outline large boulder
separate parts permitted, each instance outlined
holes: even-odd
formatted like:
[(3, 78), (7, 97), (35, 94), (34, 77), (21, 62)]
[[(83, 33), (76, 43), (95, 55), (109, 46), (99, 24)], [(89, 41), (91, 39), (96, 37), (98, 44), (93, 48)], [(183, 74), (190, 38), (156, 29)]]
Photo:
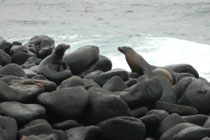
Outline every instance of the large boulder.
[(78, 119), (83, 116), (83, 114), (87, 106), (88, 100), (88, 95), (85, 89), (81, 86), (76, 86), (78, 87), (74, 87), (59, 89), (52, 92), (47, 92), (42, 94), (38, 96), (38, 100), (40, 103), (41, 104), (46, 107), (50, 114), (54, 114), (54, 115), (62, 118), (71, 119)]
[(17, 128), (18, 130), (16, 120), (12, 118), (5, 116), (0, 116), (0, 132), (4, 133), (2, 134), (0, 134), (0, 135), (4, 137), (5, 140), (16, 140), (17, 134)]
[(129, 108), (125, 102), (120, 98), (112, 93), (103, 89), (99, 88), (91, 87), (88, 91), (89, 98), (88, 105), (86, 112), (85, 118), (87, 123), (90, 124), (96, 124), (100, 122), (101, 121), (111, 118), (119, 116), (131, 116), (131, 112)]
[(92, 63), (87, 67), (89, 68), (87, 68), (82, 72), (79, 74), (82, 78), (83, 77), (88, 74), (94, 71), (99, 70), (104, 72), (108, 71), (112, 69), (112, 63), (110, 59), (104, 56), (100, 55), (99, 56), (98, 60), (92, 64)]
[(209, 113), (210, 111), (209, 101), (210, 99), (210, 87), (209, 83), (204, 80), (195, 78), (193, 77), (184, 77), (177, 83), (175, 87), (176, 95), (178, 99), (178, 102), (179, 104), (191, 106), (197, 108), (200, 113)]
[(131, 117), (121, 116), (123, 117), (117, 117), (102, 121), (98, 125), (101, 129), (102, 137), (107, 139), (110, 140), (144, 140), (146, 130), (145, 127), (144, 123), (139, 119)]
[(67, 136), (68, 136), (68, 140), (97, 140), (98, 138), (98, 136), (100, 132), (100, 128), (97, 126), (92, 125), (90, 126), (85, 126), (77, 127), (66, 130)]
[(12, 58), (6, 53), (0, 49), (0, 65), (4, 66), (5, 65), (9, 64), (12, 60)]
[(2, 76), (7, 75), (11, 75), (19, 77), (25, 77), (26, 76), (24, 71), (23, 70), (19, 65), (12, 63), (10, 64), (9, 64), (0, 69), (0, 75)]
[(143, 82), (137, 84), (123, 91), (120, 96), (128, 105), (131, 108), (137, 108), (142, 106), (149, 105), (156, 102), (161, 96), (164, 89), (162, 84), (161, 83), (162, 78), (152, 78), (154, 79), (147, 80)]
[(65, 55), (64, 58), (64, 62), (66, 62), (69, 66), (72, 72), (72, 74), (79, 74), (86, 69), (87, 69), (90, 64), (95, 62), (98, 59), (99, 55), (99, 48), (95, 46), (89, 45), (87, 46), (81, 47), (76, 50), (73, 52)]
[(12, 101), (8, 102), (4, 102), (0, 103), (0, 115), (8, 116), (13, 118), (16, 119), (17, 122), (20, 126), (20, 124), (24, 124), (34, 119), (44, 116), (46, 111), (45, 108), (40, 105), (36, 104), (23, 104), (18, 102)]

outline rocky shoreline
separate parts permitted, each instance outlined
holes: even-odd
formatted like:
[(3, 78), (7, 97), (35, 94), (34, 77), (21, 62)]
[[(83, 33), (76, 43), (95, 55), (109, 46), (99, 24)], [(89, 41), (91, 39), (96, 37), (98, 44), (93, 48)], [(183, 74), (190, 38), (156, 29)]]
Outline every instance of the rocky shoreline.
[[(64, 52), (71, 47), (67, 44), (60, 44), (55, 47), (55, 41), (51, 38), (45, 35), (32, 37), (25, 45), (17, 41), (9, 42), (0, 36), (0, 139), (3, 140), (202, 140), (210, 140), (210, 84), (206, 79), (199, 77), (199, 73), (189, 64), (180, 64), (161, 67), (153, 66), (147, 63), (141, 56), (129, 47), (119, 47), (119, 51), (125, 54), (126, 59), (121, 61), (127, 61), (133, 72), (129, 72), (120, 68), (116, 69), (112, 69), (112, 63), (110, 59), (100, 54), (99, 47), (90, 45), (85, 46), (67, 54)], [(132, 55), (127, 55), (128, 49), (132, 50)]]

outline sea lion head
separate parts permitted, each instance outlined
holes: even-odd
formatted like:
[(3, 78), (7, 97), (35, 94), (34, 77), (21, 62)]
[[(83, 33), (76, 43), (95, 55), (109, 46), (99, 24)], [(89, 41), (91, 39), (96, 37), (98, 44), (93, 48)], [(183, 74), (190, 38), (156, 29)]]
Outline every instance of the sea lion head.
[(125, 54), (131, 51), (135, 51), (130, 47), (126, 46), (121, 46), (123, 47), (118, 47), (118, 49), (121, 53)]
[(56, 48), (54, 52), (55, 55), (58, 56), (63, 57), (64, 54), (66, 50), (70, 48), (70, 45), (64, 44), (59, 44)]

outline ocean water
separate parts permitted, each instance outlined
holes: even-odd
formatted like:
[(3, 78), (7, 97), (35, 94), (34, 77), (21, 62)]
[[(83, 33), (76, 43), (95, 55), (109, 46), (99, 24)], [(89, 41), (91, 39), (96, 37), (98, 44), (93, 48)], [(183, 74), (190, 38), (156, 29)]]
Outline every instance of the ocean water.
[(131, 46), (151, 64), (158, 66), (163, 66), (171, 64), (184, 63), (190, 64), (196, 68), (201, 76), (210, 80), (210, 1), (208, 0), (114, 0), (110, 1), (104, 0), (0, 0), (0, 35), (9, 41), (20, 41), (23, 43), (27, 42), (30, 38), (36, 35), (46, 34), (53, 38), (57, 44), (62, 43), (69, 43), (71, 47), (68, 53), (84, 45), (97, 45), (100, 49), (100, 54), (107, 56), (113, 61), (113, 68), (122, 68), (130, 70), (123, 55), (117, 49), (118, 46)]

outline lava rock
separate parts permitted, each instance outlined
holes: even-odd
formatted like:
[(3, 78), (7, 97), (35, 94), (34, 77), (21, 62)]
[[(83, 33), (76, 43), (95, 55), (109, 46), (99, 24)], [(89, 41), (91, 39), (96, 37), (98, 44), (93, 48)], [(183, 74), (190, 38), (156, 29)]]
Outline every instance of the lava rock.
[(103, 71), (104, 72), (108, 71), (112, 69), (112, 63), (110, 59), (104, 56), (100, 55), (99, 56), (99, 57), (94, 63), (89, 65), (87, 69), (85, 69), (82, 73), (78, 74), (82, 77), (83, 77), (88, 74), (97, 70)]
[(120, 116), (122, 117), (117, 117), (102, 121), (98, 125), (101, 129), (102, 137), (103, 137), (109, 140), (144, 140), (146, 130), (145, 127), (144, 123), (140, 120), (132, 117)]
[(32, 56), (34, 57), (29, 57), (25, 62), (25, 63), (20, 66), (24, 69), (28, 69), (34, 66), (36, 66), (40, 64), (42, 60), (39, 58)]
[(0, 69), (0, 75), (11, 75), (19, 77), (25, 77), (26, 76), (25, 73), (22, 68), (18, 65), (13, 63), (11, 63), (7, 65)]
[(73, 87), (76, 86), (84, 86), (84, 81), (78, 76), (73, 76), (65, 80), (60, 84), (59, 88)]
[(161, 121), (165, 119), (165, 118), (169, 116), (169, 113), (164, 110), (157, 109), (153, 109), (149, 111), (146, 115), (152, 114), (156, 114), (158, 116), (160, 116), (158, 117), (162, 120)]
[(194, 115), (182, 116), (183, 119), (187, 122), (198, 125), (203, 126), (206, 121), (208, 118), (208, 116), (203, 114), (198, 114)]
[(115, 76), (113, 77), (106, 82), (103, 86), (102, 88), (112, 92), (118, 91), (122, 91), (127, 88), (128, 88), (126, 84), (124, 82), (121, 77), (117, 76)]
[(2, 140), (4, 139), (7, 140), (16, 140), (17, 132), (17, 124), (15, 119), (5, 116), (0, 116), (0, 132), (2, 132), (3, 134), (0, 133), (0, 135), (4, 137)]
[(151, 115), (146, 115), (140, 118), (140, 120), (144, 123), (146, 128), (146, 132), (147, 136), (149, 136), (153, 135), (159, 125), (161, 121), (160, 117), (158, 115), (154, 114), (149, 114)]
[(100, 71), (96, 71), (89, 74), (84, 77), (86, 79), (92, 79), (102, 87), (108, 80), (114, 76), (119, 76), (125, 81), (129, 79), (129, 75), (128, 72), (122, 69), (118, 69), (120, 68), (116, 69), (113, 69), (109, 71), (105, 72)]
[(98, 138), (98, 136), (100, 132), (100, 128), (97, 126), (92, 125), (90, 126), (84, 126), (72, 128), (68, 130), (66, 130), (67, 136), (68, 136), (68, 140), (97, 140)]
[(182, 117), (178, 115), (179, 114), (174, 113), (172, 114), (167, 117), (162, 121), (161, 122), (158, 129), (157, 130), (159, 136), (160, 136), (166, 131), (176, 125), (180, 123), (184, 123), (185, 122), (184, 119), (180, 118)]
[(205, 137), (210, 136), (210, 128), (205, 128), (198, 126), (191, 126), (193, 127), (189, 127), (182, 130), (178, 133), (173, 136), (173, 140), (199, 140)]
[(194, 124), (188, 123), (180, 123), (176, 125), (167, 130), (161, 135), (160, 140), (173, 140), (173, 136), (182, 130), (189, 127), (196, 126)]
[(44, 116), (46, 111), (43, 107), (37, 104), (23, 104), (18, 102), (12, 101), (10, 102), (4, 102), (0, 103), (0, 115), (4, 115), (7, 116), (12, 117), (16, 120), (18, 124), (25, 124), (25, 123), (30, 121), (36, 118), (38, 118)]
[(12, 58), (6, 53), (0, 49), (0, 65), (4, 66), (5, 65), (9, 64), (12, 60)]
[(70, 119), (74, 119), (82, 117), (83, 114), (86, 108), (88, 101), (88, 95), (86, 91), (83, 87), (79, 86), (76, 87), (66, 88), (56, 90), (56, 91), (44, 93), (38, 96), (38, 100), (42, 105), (46, 107), (48, 111), (56, 116), (63, 118)]
[(79, 48), (73, 52), (65, 55), (64, 58), (64, 62), (68, 64), (71, 69), (72, 73), (72, 74), (77, 75), (75, 74), (79, 74), (85, 70), (90, 64), (95, 62), (98, 59), (99, 55), (99, 48), (95, 46), (89, 45), (88, 46), (84, 46)]
[(149, 110), (145, 107), (141, 107), (133, 110), (132, 111), (131, 113), (133, 117), (139, 118), (145, 115), (148, 111)]
[(182, 105), (180, 105), (169, 103), (162, 101), (158, 101), (156, 104), (156, 108), (159, 109), (165, 110), (169, 113), (176, 113), (183, 116), (184, 115), (194, 115), (198, 113), (198, 110), (196, 108), (188, 106)]
[(198, 109), (199, 113), (209, 113), (210, 111), (209, 101), (210, 99), (210, 88), (209, 83), (204, 80), (200, 79), (197, 79), (193, 77), (184, 77), (186, 78), (182, 78), (176, 85), (175, 88), (176, 94), (178, 98), (178, 104), (186, 105), (194, 107)]
[(88, 90), (89, 99), (88, 104), (88, 106), (86, 110), (85, 118), (87, 123), (90, 124), (96, 124), (100, 122), (101, 121), (111, 118), (119, 116), (131, 116), (131, 112), (129, 108), (125, 102), (122, 99), (110, 92), (100, 88), (95, 88), (93, 87)]
[(58, 129), (63, 130), (69, 129), (74, 127), (78, 127), (81, 125), (79, 123), (74, 120), (64, 120), (66, 121), (59, 122), (52, 125), (54, 129)]
[(161, 97), (163, 89), (159, 79), (161, 78), (154, 78), (152, 79), (151, 79), (141, 83), (139, 83), (123, 91), (122, 95), (120, 97), (127, 103), (130, 108), (136, 108), (141, 107), (147, 105), (149, 105), (156, 102)]

